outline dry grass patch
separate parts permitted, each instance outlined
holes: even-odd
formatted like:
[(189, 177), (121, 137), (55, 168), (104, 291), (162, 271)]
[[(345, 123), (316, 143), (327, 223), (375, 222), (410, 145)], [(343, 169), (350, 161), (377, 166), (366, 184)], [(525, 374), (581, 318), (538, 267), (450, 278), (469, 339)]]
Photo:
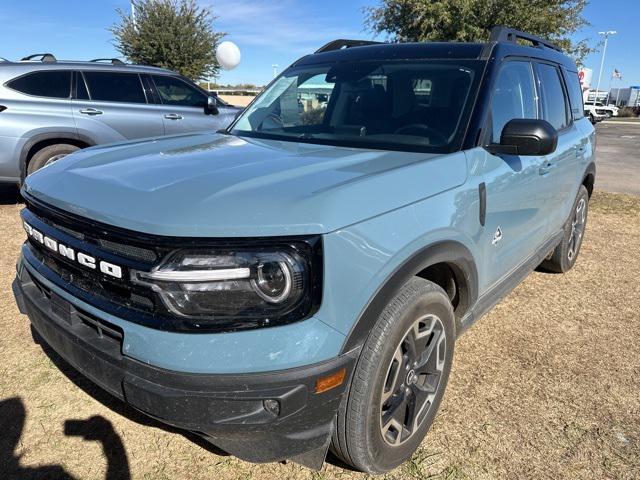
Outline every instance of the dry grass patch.
[[(594, 194), (584, 246), (575, 269), (565, 275), (535, 273), (459, 340), (449, 387), (434, 426), (412, 460), (388, 475), (386, 479), (467, 478), (511, 478), (632, 479), (640, 476), (640, 282), (640, 197), (599, 193)], [(19, 205), (0, 205), (0, 230), (4, 247), (0, 256), (0, 332), (0, 401), (1, 454), (0, 473), (16, 465), (16, 455), (21, 467), (36, 469), (19, 475), (46, 479), (63, 469), (75, 478), (103, 478), (109, 462), (116, 477), (127, 474), (140, 479), (188, 478), (227, 479), (349, 479), (366, 477), (328, 463), (319, 473), (294, 464), (253, 465), (209, 450), (203, 444), (151, 421), (96, 388), (61, 364), (56, 365), (31, 338), (27, 319), (18, 314), (10, 292), (16, 257), (23, 237), (18, 218)], [(79, 432), (64, 432), (67, 420), (81, 420)]]

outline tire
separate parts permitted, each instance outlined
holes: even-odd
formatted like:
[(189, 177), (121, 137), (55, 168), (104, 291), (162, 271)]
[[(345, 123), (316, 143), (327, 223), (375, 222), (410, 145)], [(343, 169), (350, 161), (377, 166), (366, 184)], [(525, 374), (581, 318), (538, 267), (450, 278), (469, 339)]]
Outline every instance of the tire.
[(585, 186), (581, 185), (569, 218), (565, 224), (563, 237), (561, 241), (550, 255), (540, 266), (542, 270), (555, 273), (564, 273), (570, 270), (574, 265), (578, 256), (582, 243), (587, 222), (588, 213), (589, 197), (588, 192)]
[[(430, 281), (415, 277), (408, 282), (383, 310), (363, 347), (349, 387), (336, 416), (336, 425), (331, 443), (331, 450), (339, 459), (359, 470), (372, 474), (384, 473), (407, 461), (418, 447), (432, 423), (444, 393), (451, 368), (454, 353), (455, 329), (453, 308), (445, 291)], [(425, 362), (424, 357), (406, 368), (405, 363), (411, 355), (411, 337), (418, 351), (432, 351)], [(392, 420), (392, 412), (412, 427), (410, 432)], [(424, 403), (418, 401), (418, 409), (410, 407), (419, 398), (426, 399)]]
[(46, 165), (55, 161), (69, 154), (79, 150), (79, 147), (69, 144), (54, 144), (43, 148), (35, 153), (27, 165), (27, 174), (29, 175), (33, 173)]

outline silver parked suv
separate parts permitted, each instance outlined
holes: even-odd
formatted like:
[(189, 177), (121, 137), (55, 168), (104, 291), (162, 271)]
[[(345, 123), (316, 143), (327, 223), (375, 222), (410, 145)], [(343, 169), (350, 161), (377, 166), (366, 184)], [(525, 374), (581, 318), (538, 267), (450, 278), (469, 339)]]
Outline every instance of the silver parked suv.
[(21, 182), (26, 175), (76, 150), (94, 145), (141, 138), (219, 129), (228, 125), (240, 109), (229, 105), (212, 96), (189, 80), (171, 71), (160, 68), (125, 64), (117, 59), (99, 59), (88, 62), (57, 61), (52, 54), (39, 54), (26, 57), (19, 62), (0, 61), (0, 182)]

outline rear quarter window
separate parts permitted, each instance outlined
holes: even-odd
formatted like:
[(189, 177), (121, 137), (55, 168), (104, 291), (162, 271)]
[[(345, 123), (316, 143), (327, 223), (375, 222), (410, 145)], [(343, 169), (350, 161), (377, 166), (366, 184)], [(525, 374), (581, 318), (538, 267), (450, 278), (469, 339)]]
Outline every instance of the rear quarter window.
[(541, 63), (537, 65), (542, 102), (542, 108), (543, 118), (549, 122), (552, 126), (558, 130), (562, 130), (569, 125), (569, 118), (567, 108), (568, 106), (561, 80), (560, 72), (556, 66)]
[(12, 89), (25, 94), (34, 96), (65, 99), (70, 97), (71, 87), (71, 71), (36, 71), (16, 78), (6, 83), (6, 86)]
[(572, 116), (574, 120), (578, 120), (584, 117), (584, 104), (583, 95), (577, 72), (568, 71), (563, 69), (563, 73), (565, 78), (565, 82), (567, 86)]

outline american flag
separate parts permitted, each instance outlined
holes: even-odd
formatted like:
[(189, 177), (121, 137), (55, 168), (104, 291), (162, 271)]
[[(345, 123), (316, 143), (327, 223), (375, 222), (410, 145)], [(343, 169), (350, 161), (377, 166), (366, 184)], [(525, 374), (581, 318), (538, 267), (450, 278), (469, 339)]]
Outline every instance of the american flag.
[(612, 78), (615, 78), (622, 79), (622, 74), (616, 69), (614, 69), (612, 76)]

